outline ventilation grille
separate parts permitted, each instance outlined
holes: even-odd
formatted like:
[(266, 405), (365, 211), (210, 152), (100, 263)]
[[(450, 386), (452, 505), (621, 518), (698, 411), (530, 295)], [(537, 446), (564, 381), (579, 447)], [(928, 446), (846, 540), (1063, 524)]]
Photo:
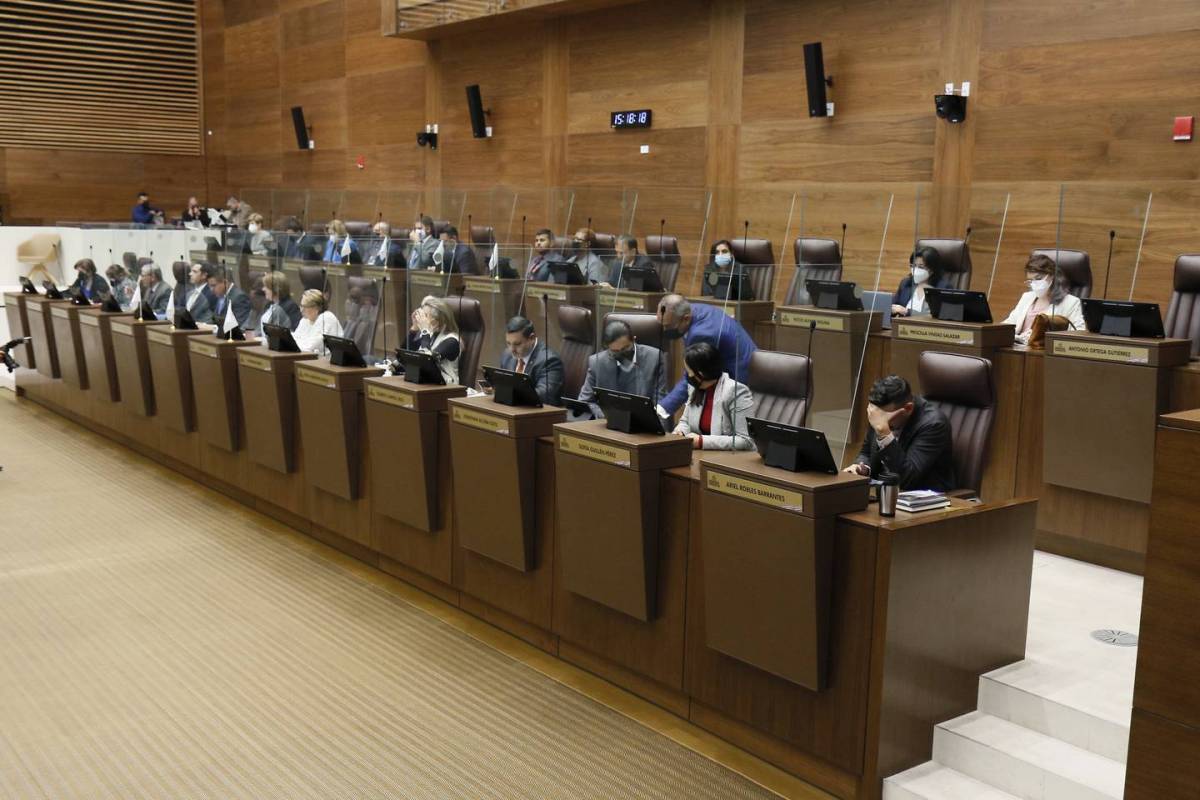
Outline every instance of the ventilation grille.
[(196, 0), (78, 0), (68, 3), (55, 0), (0, 0), (0, 146), (58, 148), (200, 155), (202, 151)]

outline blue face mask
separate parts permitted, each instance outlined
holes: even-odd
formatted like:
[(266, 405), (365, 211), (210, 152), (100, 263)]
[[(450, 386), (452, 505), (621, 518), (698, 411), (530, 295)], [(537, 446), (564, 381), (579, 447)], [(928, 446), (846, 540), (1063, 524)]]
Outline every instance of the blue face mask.
[(715, 262), (718, 266), (725, 267), (729, 266), (732, 262), (732, 258), (731, 254), (725, 253), (719, 253), (715, 255)]

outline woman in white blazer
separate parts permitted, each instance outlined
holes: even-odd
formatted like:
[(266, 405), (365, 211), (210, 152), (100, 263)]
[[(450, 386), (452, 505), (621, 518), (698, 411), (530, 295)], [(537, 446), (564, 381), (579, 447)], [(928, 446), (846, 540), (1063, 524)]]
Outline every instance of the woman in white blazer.
[(725, 371), (719, 351), (709, 342), (699, 342), (689, 346), (684, 354), (688, 396), (681, 419), (674, 430), (675, 435), (691, 437), (694, 449), (719, 450), (751, 450), (755, 445), (749, 435), (747, 419), (751, 414), (754, 406), (752, 394), (747, 386), (734, 380)]
[(327, 310), (327, 302), (323, 292), (311, 288), (303, 293), (300, 303), (302, 317), (294, 333), (294, 339), (302, 351), (316, 353), (320, 355), (327, 355), (324, 339), (325, 334), (340, 337), (344, 334), (342, 326), (333, 313)]
[(1057, 270), (1054, 260), (1046, 255), (1038, 254), (1031, 257), (1025, 266), (1026, 282), (1028, 288), (1003, 323), (1016, 325), (1016, 342), (1027, 345), (1032, 329), (1034, 319), (1041, 314), (1064, 316), (1077, 331), (1086, 330), (1081, 300), (1068, 292), (1066, 277)]

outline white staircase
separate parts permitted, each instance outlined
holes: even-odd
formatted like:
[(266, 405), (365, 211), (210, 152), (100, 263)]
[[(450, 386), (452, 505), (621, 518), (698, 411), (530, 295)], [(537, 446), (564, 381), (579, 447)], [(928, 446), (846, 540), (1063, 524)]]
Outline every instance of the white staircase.
[(1140, 606), (1141, 578), (1040, 553), (1036, 554), (1027, 659), (989, 673), (980, 679), (977, 710), (935, 726), (932, 760), (883, 781), (883, 800), (1119, 800), (1123, 794), (1136, 650), (1102, 643), (1090, 637), (1090, 631), (1111, 626), (1136, 633)]

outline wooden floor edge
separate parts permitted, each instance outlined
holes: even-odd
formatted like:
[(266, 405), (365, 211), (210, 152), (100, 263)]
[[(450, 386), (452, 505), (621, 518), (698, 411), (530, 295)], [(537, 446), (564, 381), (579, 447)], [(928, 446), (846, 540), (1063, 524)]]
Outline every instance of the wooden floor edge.
[(671, 712), (595, 674), (559, 658), (375, 566), (363, 562), (202, 482), (188, 477), (161, 460), (150, 457), (136, 448), (127, 446), (103, 425), (83, 425), (73, 412), (19, 388), (11, 402), (57, 416), (114, 447), (118, 447), (181, 480), (187, 480), (225, 506), (255, 519), (259, 534), (267, 533), (297, 548), (316, 553), (349, 572), (467, 636), (554, 681), (672, 741), (694, 753), (737, 774), (760, 787), (783, 798), (802, 800), (831, 800), (832, 795)]

